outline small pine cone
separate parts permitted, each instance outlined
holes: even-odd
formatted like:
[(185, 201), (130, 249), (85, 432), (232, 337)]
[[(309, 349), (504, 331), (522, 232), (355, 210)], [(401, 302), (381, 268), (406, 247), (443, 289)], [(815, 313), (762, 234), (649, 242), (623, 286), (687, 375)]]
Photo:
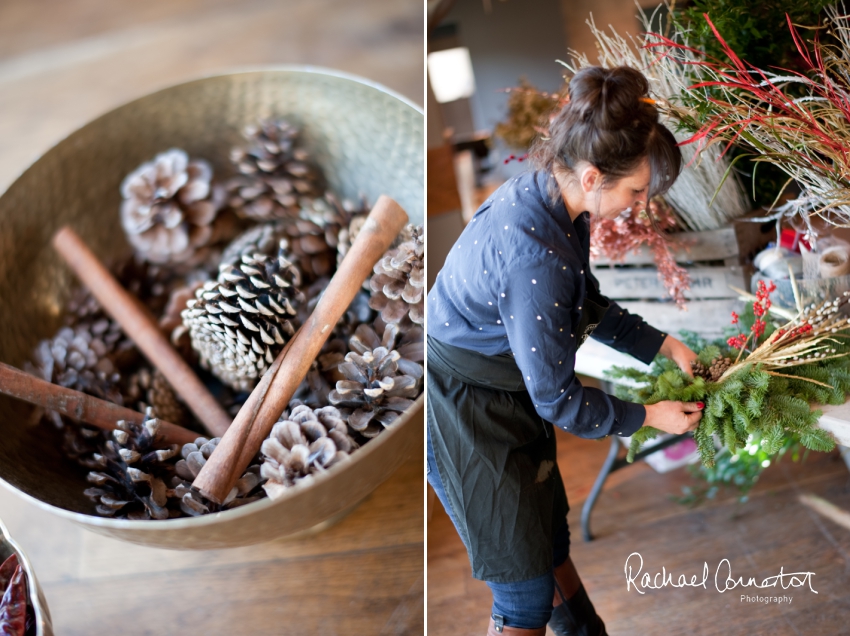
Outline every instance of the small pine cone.
[(273, 428), (269, 438), (263, 442), (262, 453), (265, 458), (261, 468), (261, 477), (268, 479), (264, 487), (269, 496), (275, 497), (287, 488), (305, 480), (310, 475), (321, 472), (348, 458), (349, 454), (360, 447), (349, 434), (347, 426), (338, 409), (331, 406), (315, 409), (302, 404), (294, 407), (288, 415), (284, 415)]
[(705, 379), (709, 379), (709, 369), (702, 363), (698, 360), (694, 360), (690, 363), (695, 377), (701, 377)]
[(246, 127), (244, 134), (248, 142), (247, 146), (232, 149), (231, 160), (236, 166), (241, 175), (230, 179), (226, 185), (229, 205), (241, 217), (257, 221), (264, 221), (297, 216), (300, 209), (300, 199), (304, 197), (316, 197), (321, 193), (320, 174), (317, 168), (310, 162), (308, 153), (300, 145), (299, 130), (285, 120), (267, 119), (254, 126)]
[(175, 392), (163, 374), (158, 370), (151, 370), (147, 368), (142, 368), (129, 379), (127, 393), (129, 403), (139, 402), (138, 408), (143, 411), (150, 405), (154, 416), (173, 424), (184, 425), (189, 421), (190, 417), (187, 409), (178, 398)]
[(300, 271), (286, 258), (286, 242), (282, 240), (277, 258), (259, 254), (244, 254), (238, 264), (223, 263), (217, 281), (204, 284), (182, 313), (184, 324), (189, 331), (193, 348), (198, 352), (202, 366), (209, 369), (226, 384), (237, 390), (250, 390), (255, 382), (272, 363), (275, 357), (296, 330), (290, 321), (297, 315), (297, 307), (303, 300)]
[(180, 450), (181, 459), (175, 465), (176, 476), (172, 480), (172, 487), (167, 491), (169, 497), (179, 501), (180, 510), (188, 516), (198, 516), (221, 509), (228, 509), (260, 499), (255, 492), (261, 481), (259, 464), (255, 464), (249, 467), (233, 487), (221, 506), (217, 506), (192, 489), (191, 485), (205, 463), (220, 442), (220, 438), (211, 438), (199, 437), (192, 443), (184, 444)]
[(381, 260), (374, 266), (374, 274), (370, 280), (370, 287), (373, 293), (370, 305), (381, 312), (382, 319), (388, 323), (399, 323), (408, 317), (414, 323), (422, 325), (424, 321), (424, 232), (422, 226), (410, 228), (411, 239), (402, 243), (396, 248), (389, 250)]
[(717, 357), (712, 363), (710, 374), (710, 380), (714, 382), (718, 381), (725, 371), (730, 368), (733, 362), (731, 358), (725, 357)]
[[(123, 399), (118, 386), (120, 376), (113, 359), (130, 346), (118, 324), (102, 315), (98, 318), (88, 317), (71, 326), (62, 327), (53, 338), (42, 340), (34, 351), (33, 362), (25, 365), (26, 370), (52, 383), (79, 391), (122, 405)], [(57, 416), (54, 421), (61, 423)]]
[[(347, 200), (343, 200), (341, 204), (337, 204), (337, 210), (342, 210), (339, 215), (338, 228), (338, 237), (336, 246), (337, 252), (337, 262), (341, 263), (363, 226), (370, 211), (370, 207), (366, 198), (362, 197), (358, 202), (354, 202)], [(392, 247), (398, 247), (394, 243)]]
[(386, 325), (381, 339), (369, 325), (359, 325), (349, 343), (351, 350), (339, 366), (339, 370), (347, 379), (336, 382), (336, 387), (329, 395), (330, 404), (338, 406), (350, 427), (368, 438), (374, 437), (398, 418), (399, 414), (409, 407), (420, 391), (423, 368), (418, 362), (424, 359), (424, 352), (421, 328), (414, 328), (408, 331), (399, 343), (399, 328), (397, 324), (391, 323)]
[(101, 468), (89, 472), (87, 480), (93, 485), (84, 492), (95, 504), (96, 512), (102, 516), (125, 518), (133, 520), (148, 519), (167, 519), (170, 515), (167, 505), (167, 488), (163, 479), (155, 474), (160, 464), (176, 456), (179, 449), (178, 445), (159, 450), (153, 448), (159, 424), (149, 410), (142, 426), (118, 421), (118, 427), (112, 434), (113, 439), (106, 442), (102, 447), (102, 453), (92, 453), (91, 461), (96, 462)]
[(121, 186), (121, 192), (124, 199), (121, 209), (122, 224), (129, 241), (143, 259), (159, 264), (184, 263), (196, 257), (196, 252), (210, 242), (214, 235), (213, 223), (223, 203), (223, 192), (211, 185), (212, 169), (209, 163), (200, 159), (190, 160), (185, 151), (175, 148), (158, 155), (151, 161), (143, 164), (125, 178)]
[(343, 227), (340, 231), (338, 240), (337, 251), (337, 259), (340, 264), (350, 249), (360, 232), (367, 218), (367, 214), (362, 214), (353, 217), (347, 226)]
[[(370, 210), (365, 196), (356, 202), (345, 200), (341, 201), (328, 191), (322, 198), (302, 199), (299, 217), (311, 221), (324, 229), (327, 243), (331, 248), (343, 251), (337, 254), (337, 262), (341, 262), (342, 258), (349, 248), (353, 239), (350, 235), (349, 227), (353, 219), (361, 216), (364, 220)], [(358, 221), (358, 231), (363, 222)]]

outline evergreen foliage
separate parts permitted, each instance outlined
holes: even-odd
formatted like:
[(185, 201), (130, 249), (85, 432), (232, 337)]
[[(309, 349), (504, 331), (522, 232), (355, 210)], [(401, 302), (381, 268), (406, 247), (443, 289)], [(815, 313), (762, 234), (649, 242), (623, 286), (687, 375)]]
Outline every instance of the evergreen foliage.
[[(772, 375), (763, 370), (761, 364), (747, 364), (721, 382), (708, 382), (700, 377), (693, 379), (680, 370), (676, 363), (658, 355), (648, 372), (614, 366), (608, 374), (612, 379), (629, 380), (630, 384), (618, 384), (617, 397), (642, 404), (652, 404), (665, 400), (692, 402), (705, 401), (703, 416), (694, 436), (703, 465), (707, 467), (715, 467), (715, 433), (731, 454), (748, 446), (754, 438), (760, 440), (761, 447), (768, 456), (776, 454), (790, 438), (797, 438), (807, 448), (818, 451), (830, 451), (836, 446), (831, 433), (815, 427), (823, 411), (811, 408), (811, 404), (842, 404), (850, 391), (850, 356), (838, 357), (796, 365), (782, 371), (790, 377)], [(709, 344), (691, 332), (682, 331), (682, 340), (698, 353), (701, 362), (707, 364), (720, 354), (734, 358), (739, 354), (720, 339)], [(646, 425), (633, 434), (627, 459), (630, 463), (642, 444), (663, 432)], [(850, 346), (844, 336), (835, 346), (839, 353), (850, 353)], [(741, 323), (753, 318), (751, 310), (741, 316)], [(813, 380), (831, 386), (825, 387), (808, 380)], [(766, 339), (774, 329), (768, 329), (765, 334)]]

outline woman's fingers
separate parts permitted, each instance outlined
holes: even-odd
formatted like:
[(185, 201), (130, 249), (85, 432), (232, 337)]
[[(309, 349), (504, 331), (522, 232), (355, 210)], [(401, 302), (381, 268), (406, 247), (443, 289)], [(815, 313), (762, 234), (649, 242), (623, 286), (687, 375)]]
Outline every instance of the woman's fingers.
[(699, 411), (685, 415), (688, 421), (688, 428), (687, 430), (691, 431), (695, 430), (698, 426), (702, 416), (702, 412), (700, 411)]
[(705, 406), (703, 402), (678, 402), (681, 406), (683, 412), (687, 413), (691, 413), (701, 411)]

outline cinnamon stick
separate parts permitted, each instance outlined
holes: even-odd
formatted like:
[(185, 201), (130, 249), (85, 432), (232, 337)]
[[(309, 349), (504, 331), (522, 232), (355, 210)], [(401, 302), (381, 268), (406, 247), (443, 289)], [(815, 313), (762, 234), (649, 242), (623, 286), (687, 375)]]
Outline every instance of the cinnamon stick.
[(218, 503), (223, 501), (256, 454), (307, 373), (333, 329), (352, 301), (376, 263), (384, 254), (408, 221), (408, 216), (396, 202), (387, 196), (381, 196), (369, 215), (357, 238), (325, 290), (312, 314), (277, 357), (238, 413), (231, 426), (197, 476), (193, 485), (202, 495)]
[[(9, 365), (0, 362), (0, 393), (48, 409), (56, 411), (71, 418), (105, 430), (115, 430), (117, 420), (124, 420), (129, 423), (142, 424), (146, 417), (141, 413), (89, 395), (45, 381)], [(159, 419), (160, 427), (157, 435), (167, 444), (183, 444), (193, 442), (199, 435), (192, 431), (171, 423)]]
[(133, 295), (126, 291), (75, 232), (66, 226), (59, 230), (53, 238), (53, 245), (78, 277), (87, 287), (108, 314), (119, 323), (126, 335), (133, 341), (152, 364), (161, 371), (173, 388), (180, 396), (212, 436), (224, 435), (232, 419), (210, 393), (191, 368), (183, 359), (160, 330), (158, 325)]

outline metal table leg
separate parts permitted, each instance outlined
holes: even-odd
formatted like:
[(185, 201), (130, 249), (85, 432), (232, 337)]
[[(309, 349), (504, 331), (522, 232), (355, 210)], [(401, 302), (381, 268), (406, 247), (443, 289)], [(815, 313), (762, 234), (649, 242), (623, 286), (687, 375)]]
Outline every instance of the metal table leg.
[[(583, 537), (586, 542), (592, 541), (593, 538), (589, 527), (591, 511), (609, 474), (624, 467), (631, 465), (625, 458), (617, 458), (621, 445), (617, 437), (612, 436), (609, 452), (590, 493), (582, 508), (581, 523)], [(688, 437), (692, 437), (692, 432), (682, 434), (671, 437), (636, 453), (634, 460), (636, 462), (654, 453), (664, 449)]]

